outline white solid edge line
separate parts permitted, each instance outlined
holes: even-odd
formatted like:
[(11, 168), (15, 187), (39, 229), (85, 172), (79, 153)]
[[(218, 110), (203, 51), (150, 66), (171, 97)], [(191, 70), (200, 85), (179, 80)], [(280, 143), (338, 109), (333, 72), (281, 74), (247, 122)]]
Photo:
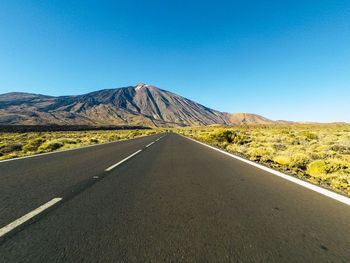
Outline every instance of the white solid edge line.
[(154, 141), (150, 143), (145, 147), (147, 148), (156, 142), (154, 142)]
[(62, 198), (55, 198), (50, 201), (46, 203), (32, 211), (21, 217), (4, 227), (0, 229), (0, 237), (4, 236), (6, 234), (11, 231), (40, 213), (50, 207), (62, 200)]
[(154, 135), (156, 134), (152, 134), (150, 135), (144, 136), (140, 136), (132, 138), (124, 139), (98, 144), (89, 145), (80, 147), (62, 150), (44, 153), (35, 154), (21, 157), (9, 159), (1, 160), (0, 159), (0, 163), (4, 162), (15, 161), (17, 160), (30, 158), (34, 157), (38, 157), (50, 154), (52, 154), (69, 151), (74, 150), (83, 149), (85, 148), (97, 146), (109, 144), (121, 142), (135, 139), (142, 138)]
[(350, 205), (350, 198), (344, 196), (312, 184), (291, 176), (283, 173), (264, 166), (251, 161), (245, 159), (227, 152), (206, 144), (191, 138), (181, 135), (184, 137), (188, 139), (198, 143), (215, 150), (227, 155), (231, 157), (246, 163), (261, 169), (290, 181), (304, 187), (319, 193), (323, 195), (343, 203), (347, 205)]
[(129, 156), (125, 158), (117, 163), (111, 166), (106, 169), (105, 170), (105, 171), (109, 171), (113, 169), (122, 163), (131, 158), (142, 151), (143, 150), (139, 150)]

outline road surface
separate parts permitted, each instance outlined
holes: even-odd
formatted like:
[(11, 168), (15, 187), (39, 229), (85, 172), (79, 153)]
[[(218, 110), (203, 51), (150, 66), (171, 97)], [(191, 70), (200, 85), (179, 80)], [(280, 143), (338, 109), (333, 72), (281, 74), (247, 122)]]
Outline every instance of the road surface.
[[(344, 204), (319, 194), (173, 133), (148, 136), (131, 140), (19, 160), (0, 163), (0, 229), (54, 198), (59, 197), (63, 199), (43, 213), (5, 235), (0, 241), (0, 262), (350, 262), (350, 207)], [(126, 160), (132, 153), (138, 153)]]

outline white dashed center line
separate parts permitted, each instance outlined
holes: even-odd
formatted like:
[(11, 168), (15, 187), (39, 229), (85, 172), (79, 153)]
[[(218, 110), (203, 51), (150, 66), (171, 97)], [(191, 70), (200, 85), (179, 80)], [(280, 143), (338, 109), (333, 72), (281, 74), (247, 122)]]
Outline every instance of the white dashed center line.
[(129, 156), (125, 158), (117, 163), (111, 166), (104, 170), (106, 171), (110, 171), (119, 165), (131, 158), (142, 151), (143, 150), (139, 150)]
[(16, 228), (29, 220), (42, 212), (62, 200), (62, 198), (55, 198), (50, 201), (46, 203), (34, 210), (30, 212), (16, 220), (4, 227), (0, 229), (0, 237), (1, 237), (8, 233)]
[(152, 142), (145, 147), (147, 148), (156, 142)]

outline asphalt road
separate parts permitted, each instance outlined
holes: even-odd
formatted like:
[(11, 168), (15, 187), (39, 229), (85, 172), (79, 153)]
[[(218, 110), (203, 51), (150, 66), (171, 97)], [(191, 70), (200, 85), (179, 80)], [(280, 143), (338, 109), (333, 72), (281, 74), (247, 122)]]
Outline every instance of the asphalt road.
[[(171, 133), (145, 149), (147, 144), (164, 135), (156, 135), (133, 140), (10, 162), (0, 163), (0, 213), (1, 217), (0, 228), (58, 195), (64, 199), (54, 207), (0, 242), (0, 262), (350, 262), (350, 207), (344, 204), (309, 190), (177, 135)], [(143, 151), (106, 173), (106, 168), (138, 150)], [(93, 181), (92, 176), (98, 176), (99, 180)]]
[(96, 175), (101, 173), (104, 169), (145, 146), (149, 143), (162, 136), (158, 134), (145, 137), (141, 137), (129, 140), (77, 149), (45, 155), (41, 155), (30, 158), (0, 162), (0, 228), (23, 215), (64, 192), (68, 191)]

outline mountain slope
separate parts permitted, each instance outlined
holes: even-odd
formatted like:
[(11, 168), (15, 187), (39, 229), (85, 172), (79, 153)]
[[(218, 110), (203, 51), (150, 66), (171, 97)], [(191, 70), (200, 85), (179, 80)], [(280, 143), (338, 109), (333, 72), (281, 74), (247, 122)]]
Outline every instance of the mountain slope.
[(107, 89), (76, 96), (66, 96), (54, 97), (34, 94), (22, 93), (9, 93), (0, 95), (0, 124), (62, 124), (115, 125), (171, 126), (178, 126), (223, 124), (221, 125), (238, 124), (272, 123), (272, 121), (255, 114), (234, 114), (224, 113), (211, 109), (173, 93), (149, 85), (141, 84), (133, 86), (115, 89)]
[(224, 113), (227, 117), (230, 124), (232, 125), (251, 124), (270, 124), (275, 122), (266, 118), (256, 114), (246, 113)]

